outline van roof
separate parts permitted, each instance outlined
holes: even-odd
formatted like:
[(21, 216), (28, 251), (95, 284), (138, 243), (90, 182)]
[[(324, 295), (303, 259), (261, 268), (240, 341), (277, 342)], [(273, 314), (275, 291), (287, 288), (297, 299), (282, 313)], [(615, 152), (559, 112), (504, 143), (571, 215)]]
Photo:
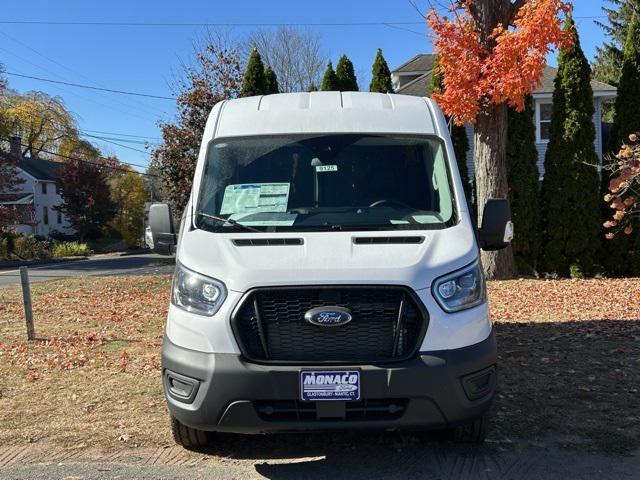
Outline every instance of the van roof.
[(302, 133), (386, 133), (431, 134), (436, 133), (434, 113), (429, 99), (403, 95), (360, 92), (302, 92), (249, 97), (229, 100), (222, 105), (214, 136), (223, 137)]

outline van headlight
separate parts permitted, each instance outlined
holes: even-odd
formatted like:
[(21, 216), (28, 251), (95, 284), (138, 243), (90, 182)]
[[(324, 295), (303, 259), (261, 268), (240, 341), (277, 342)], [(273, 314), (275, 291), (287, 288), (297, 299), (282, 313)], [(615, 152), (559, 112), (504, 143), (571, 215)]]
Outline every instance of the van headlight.
[(216, 313), (226, 298), (226, 288), (223, 283), (215, 279), (200, 274), (188, 269), (177, 261), (172, 286), (172, 304), (187, 311), (201, 315), (211, 316)]
[(434, 296), (442, 308), (447, 312), (455, 312), (474, 307), (483, 303), (486, 299), (485, 279), (478, 260), (464, 268), (441, 277), (435, 280), (433, 284), (432, 291)]

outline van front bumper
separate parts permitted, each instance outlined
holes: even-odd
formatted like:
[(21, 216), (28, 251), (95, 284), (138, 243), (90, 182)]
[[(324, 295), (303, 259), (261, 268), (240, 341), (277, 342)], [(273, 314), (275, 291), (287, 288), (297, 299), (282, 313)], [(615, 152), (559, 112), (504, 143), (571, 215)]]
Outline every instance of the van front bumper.
[[(166, 397), (171, 414), (184, 425), (201, 430), (241, 433), (260, 433), (322, 429), (368, 428), (389, 429), (440, 429), (466, 423), (480, 416), (490, 407), (495, 392), (497, 351), (493, 330), (486, 340), (468, 347), (449, 351), (422, 352), (413, 359), (397, 363), (368, 365), (317, 366), (311, 367), (263, 365), (247, 362), (240, 355), (197, 352), (177, 346), (165, 337), (162, 349), (163, 380)], [(316, 403), (326, 404), (335, 402), (300, 402), (300, 370), (315, 368), (329, 370), (361, 370), (361, 401), (328, 408), (323, 405), (316, 410)]]

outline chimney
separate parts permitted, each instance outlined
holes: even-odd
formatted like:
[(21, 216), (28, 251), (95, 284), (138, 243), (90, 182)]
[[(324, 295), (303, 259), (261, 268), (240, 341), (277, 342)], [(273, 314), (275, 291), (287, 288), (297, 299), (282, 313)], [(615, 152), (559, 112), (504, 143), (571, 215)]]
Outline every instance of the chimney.
[(11, 157), (12, 157), (18, 161), (22, 159), (22, 143), (21, 145), (22, 140), (20, 136), (14, 135), (9, 137), (10, 148), (10, 152)]

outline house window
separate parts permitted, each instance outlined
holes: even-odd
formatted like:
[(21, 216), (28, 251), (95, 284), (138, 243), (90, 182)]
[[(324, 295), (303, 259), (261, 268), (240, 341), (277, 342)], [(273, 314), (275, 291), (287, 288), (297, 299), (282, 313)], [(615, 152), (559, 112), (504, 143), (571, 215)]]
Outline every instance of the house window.
[(550, 132), (552, 112), (553, 105), (550, 100), (547, 101), (543, 100), (537, 102), (536, 117), (537, 143), (543, 143), (548, 142), (550, 138)]
[(43, 206), (43, 223), (44, 225), (48, 225), (49, 223), (48, 210), (47, 206)]
[(41, 185), (41, 190), (43, 195), (46, 195), (47, 193), (47, 184), (46, 182), (42, 182)]
[(62, 215), (60, 210), (59, 209), (56, 211), (57, 223), (59, 226), (62, 222)]

